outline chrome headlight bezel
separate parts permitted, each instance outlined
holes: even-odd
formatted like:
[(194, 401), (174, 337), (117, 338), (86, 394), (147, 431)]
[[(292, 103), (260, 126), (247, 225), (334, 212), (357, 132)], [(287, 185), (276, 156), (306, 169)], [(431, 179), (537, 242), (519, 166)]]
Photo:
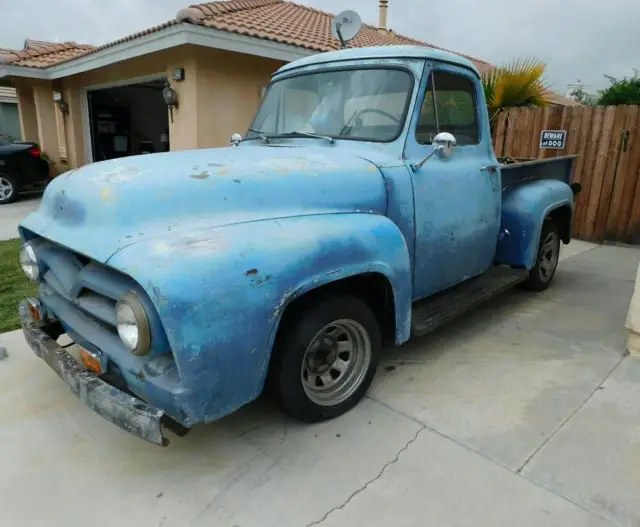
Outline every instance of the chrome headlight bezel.
[(116, 304), (116, 327), (119, 337), (126, 347), (132, 354), (140, 356), (148, 354), (151, 348), (151, 333), (149, 321), (146, 311), (142, 303), (136, 294), (132, 290), (121, 297)]
[(29, 279), (36, 282), (40, 279), (40, 272), (39, 265), (35, 251), (30, 243), (25, 243), (21, 248), (19, 256), (19, 259), (22, 270)]

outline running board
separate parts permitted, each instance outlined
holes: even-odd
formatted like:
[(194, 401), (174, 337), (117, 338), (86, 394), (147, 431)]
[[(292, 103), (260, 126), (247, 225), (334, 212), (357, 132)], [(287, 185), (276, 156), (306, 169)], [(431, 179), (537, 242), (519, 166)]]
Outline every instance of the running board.
[(526, 280), (529, 274), (526, 270), (495, 266), (478, 277), (474, 278), (435, 295), (415, 303), (412, 312), (411, 336), (423, 336), (448, 323), (462, 314), (501, 293)]

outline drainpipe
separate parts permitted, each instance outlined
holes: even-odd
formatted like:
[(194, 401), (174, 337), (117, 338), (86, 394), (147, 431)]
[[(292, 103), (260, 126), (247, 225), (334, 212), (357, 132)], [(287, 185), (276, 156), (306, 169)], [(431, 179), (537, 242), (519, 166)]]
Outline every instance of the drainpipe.
[(383, 29), (387, 29), (387, 16), (388, 6), (389, 0), (380, 0), (379, 5), (379, 27)]

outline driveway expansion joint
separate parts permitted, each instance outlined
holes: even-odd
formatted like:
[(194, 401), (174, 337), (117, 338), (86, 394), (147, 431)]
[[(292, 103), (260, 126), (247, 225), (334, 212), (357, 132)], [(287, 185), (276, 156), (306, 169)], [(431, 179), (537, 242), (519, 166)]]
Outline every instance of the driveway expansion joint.
[(515, 472), (521, 476), (523, 471), (526, 467), (534, 458), (557, 434), (591, 399), (613, 373), (620, 365), (625, 358), (625, 354), (621, 353), (620, 358), (613, 367), (580, 404), (559, 424), (545, 440), (541, 442), (525, 460), (521, 466)]

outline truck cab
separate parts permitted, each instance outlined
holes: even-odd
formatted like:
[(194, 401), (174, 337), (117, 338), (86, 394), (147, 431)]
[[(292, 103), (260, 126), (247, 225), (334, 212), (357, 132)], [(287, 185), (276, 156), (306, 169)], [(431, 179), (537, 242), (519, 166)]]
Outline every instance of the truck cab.
[[(194, 425), (217, 420), (256, 398), (268, 385), (287, 414), (309, 423), (343, 415), (365, 395), (375, 374), (381, 348), (427, 333), (474, 305), (518, 283), (538, 292), (548, 287), (555, 273), (561, 242), (569, 243), (575, 195), (570, 184), (571, 160), (503, 167), (493, 153), (488, 113), (478, 72), (470, 60), (419, 46), (345, 49), (312, 56), (281, 67), (274, 75), (257, 115), (244, 137), (234, 135), (231, 147), (147, 155), (96, 163), (60, 176), (47, 187), (40, 209), (23, 220), (21, 262), (28, 276), (39, 284), (39, 297), (26, 299), (20, 306), (24, 334), (32, 347), (88, 405), (118, 426), (153, 443), (166, 444), (162, 426), (181, 432)], [(75, 358), (54, 341), (65, 332), (81, 350)]]

